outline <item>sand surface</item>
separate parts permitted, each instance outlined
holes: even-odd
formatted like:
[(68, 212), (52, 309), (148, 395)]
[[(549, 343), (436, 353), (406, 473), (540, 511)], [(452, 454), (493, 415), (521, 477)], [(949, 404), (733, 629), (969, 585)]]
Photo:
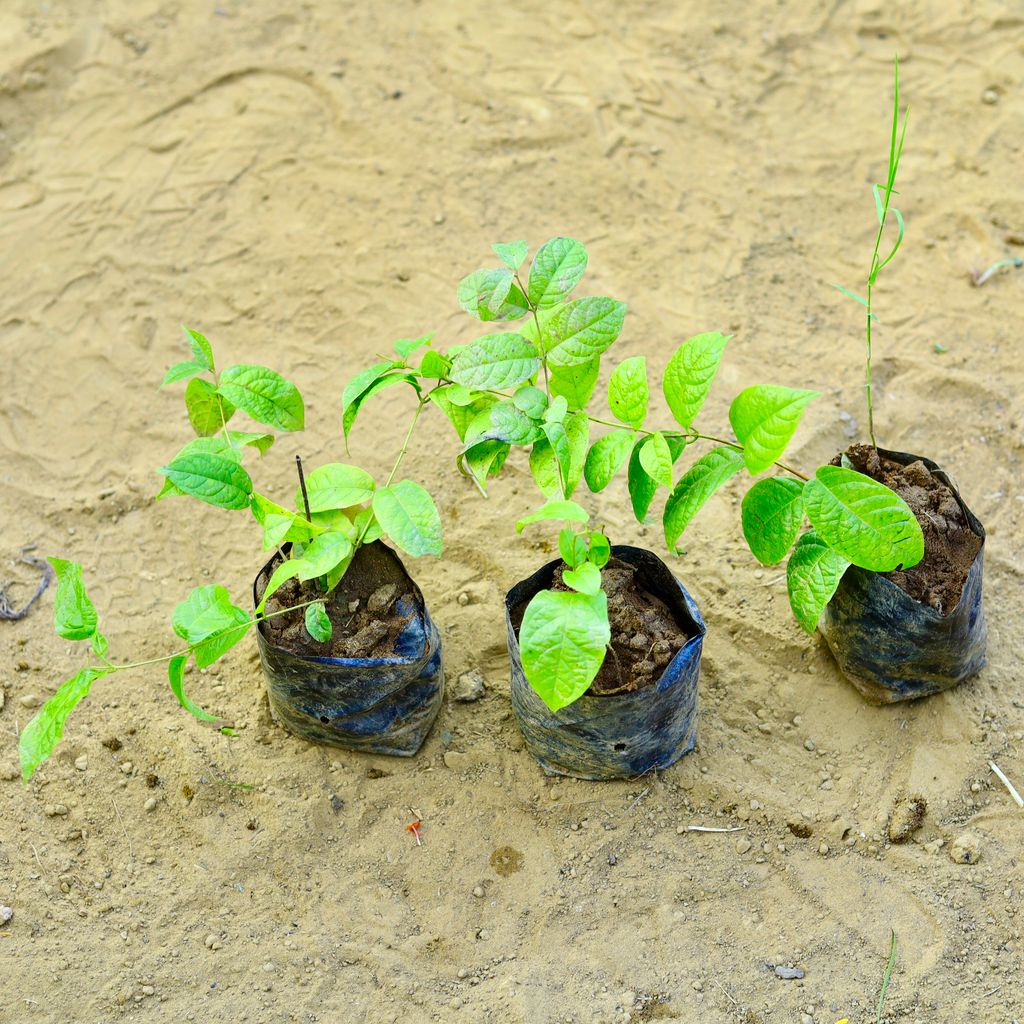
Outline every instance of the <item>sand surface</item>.
[[(575, 234), (592, 252), (585, 292), (614, 294), (632, 307), (617, 357), (646, 353), (657, 370), (683, 337), (718, 328), (737, 336), (703, 421), (724, 430), (729, 397), (758, 380), (819, 389), (791, 453), (806, 468), (825, 462), (864, 428), (859, 310), (830, 286), (862, 282), (874, 227), (869, 183), (883, 175), (894, 50), (912, 112), (900, 192), (908, 239), (879, 292), (877, 399), (880, 442), (933, 457), (952, 473), (989, 532), (985, 569), (991, 664), (974, 683), (917, 704), (870, 708), (789, 616), (781, 574), (757, 569), (739, 534), (736, 487), (712, 501), (676, 567), (708, 619), (697, 752), (657, 777), (604, 785), (547, 780), (523, 749), (509, 710), (502, 593), (549, 556), (550, 544), (517, 538), (512, 523), (535, 500), (520, 462), (485, 504), (457, 473), (439, 413), (414, 442), (412, 467), (441, 496), (447, 558), (411, 566), (443, 631), (449, 682), (477, 667), (488, 685), (477, 704), (446, 704), (421, 755), (402, 762), (310, 747), (270, 724), (253, 640), (190, 685), (196, 698), (240, 726), (233, 740), (202, 727), (177, 708), (159, 667), (101, 683), (31, 787), (16, 780), (15, 733), (82, 657), (50, 632), (51, 593), (26, 621), (0, 624), (0, 899), (15, 915), (0, 931), (0, 1020), (15, 1022), (150, 1020), (221, 1022), (791, 1022), (871, 1021), (892, 928), (901, 945), (884, 1019), (935, 1024), (1024, 1020), (1021, 956), (1024, 816), (986, 767), (990, 758), (1024, 786), (1022, 331), (1024, 272), (1007, 272), (974, 289), (968, 271), (1024, 250), (1024, 18), (1015, 2), (501, 3), (37, 2), (7, 0), (0, 8), (0, 504), (2, 577), (31, 582), (14, 560), (24, 544), (81, 561), (118, 658), (155, 656), (171, 647), (170, 610), (196, 583), (220, 580), (242, 601), (262, 558), (251, 521), (180, 499), (153, 504), (159, 467), (188, 436), (179, 389), (156, 390), (164, 369), (183, 355), (179, 323), (205, 330), (223, 360), (269, 363), (304, 389), (309, 430), (274, 447), (257, 472), (265, 493), (290, 496), (294, 452), (311, 462), (343, 460), (337, 406), (344, 381), (395, 339), (435, 329), (449, 343), (475, 337), (453, 299), (456, 280), (488, 259), (490, 241)], [(392, 390), (356, 426), (353, 457), (385, 473), (412, 408)], [(659, 527), (637, 528), (617, 485), (590, 502), (616, 541), (661, 547)], [(927, 798), (925, 825), (906, 846), (883, 842), (893, 801), (910, 792)], [(947, 850), (965, 832), (978, 838), (980, 862), (956, 865)], [(779, 980), (765, 964), (800, 966), (804, 980)], [(685, 833), (687, 824), (745, 828), (734, 834)], [(421, 848), (403, 826), (415, 815), (425, 821)]]

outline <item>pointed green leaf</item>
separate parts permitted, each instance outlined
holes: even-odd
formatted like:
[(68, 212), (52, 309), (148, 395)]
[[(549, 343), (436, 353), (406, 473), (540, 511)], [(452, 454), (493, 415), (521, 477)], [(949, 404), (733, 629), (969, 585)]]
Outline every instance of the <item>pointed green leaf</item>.
[(732, 476), (743, 467), (743, 455), (736, 450), (728, 447), (717, 447), (698, 459), (680, 479), (666, 503), (663, 519), (667, 548), (677, 554), (677, 543), (690, 521), (708, 499)]
[(420, 349), (429, 345), (433, 338), (433, 334), (427, 334), (414, 339), (403, 339), (397, 340), (393, 343), (393, 347), (399, 356), (404, 360), (408, 360), (408, 357)]
[(108, 652), (109, 644), (107, 637), (101, 632), (97, 630), (90, 638), (91, 646), (95, 654), (99, 657), (104, 658)]
[(476, 441), (459, 455), (457, 463), (460, 472), (471, 477), (482, 495), (486, 496), (488, 479), (499, 473), (510, 451), (509, 443), (493, 440)]
[(410, 480), (402, 480), (388, 487), (378, 489), (373, 498), (373, 511), (385, 533), (404, 551), (414, 557), (430, 554), (440, 557), (442, 552), (442, 536), (440, 516), (432, 497), (421, 485)]
[(538, 421), (542, 419), (548, 407), (548, 398), (542, 390), (530, 384), (524, 384), (518, 388), (513, 398), (514, 405), (532, 419)]
[(158, 469), (173, 485), (186, 494), (217, 507), (234, 510), (248, 507), (252, 490), (252, 482), (247, 472), (236, 460), (227, 455), (220, 455), (209, 452), (194, 452), (174, 459), (169, 465)]
[(588, 546), (587, 537), (568, 528), (563, 528), (559, 534), (559, 547), (560, 553), (566, 565), (573, 569), (582, 565), (588, 558)]
[(769, 385), (759, 385), (745, 389), (734, 399), (729, 412), (730, 421), (737, 438), (744, 447), (743, 458), (749, 472), (755, 475), (767, 469), (781, 456), (792, 437), (807, 404), (817, 396), (819, 392)]
[(569, 409), (578, 410), (585, 408), (595, 389), (600, 369), (600, 356), (596, 356), (588, 361), (570, 366), (549, 365), (549, 387), (552, 395), (561, 397), (566, 400)]
[(555, 520), (585, 523), (589, 521), (589, 513), (578, 504), (570, 500), (557, 499), (548, 501), (541, 508), (517, 521), (516, 528), (520, 534), (527, 525), (539, 522)]
[[(316, 468), (305, 478), (310, 510), (314, 513), (337, 509), (343, 509), (364, 503), (371, 498), (375, 489), (375, 483), (371, 475), (357, 466), (338, 463), (330, 463)], [(303, 509), (304, 505), (301, 487), (296, 490), (295, 503), (297, 509)]]
[(229, 367), (221, 374), (218, 393), (257, 421), (284, 431), (302, 430), (304, 425), (304, 404), (298, 389), (273, 370), (259, 366), (242, 364)]
[(561, 497), (561, 483), (556, 459), (551, 446), (545, 438), (534, 443), (531, 450), (529, 462), (531, 473), (535, 483), (543, 495), (548, 498)]
[(188, 416), (193, 428), (198, 436), (209, 436), (221, 431), (235, 411), (234, 405), (229, 401), (218, 394), (215, 386), (203, 378), (195, 377), (189, 381), (185, 394), (185, 399)]
[(272, 447), (275, 440), (273, 434), (233, 431), (228, 431), (227, 436), (231, 446), (253, 446), (261, 457)]
[(359, 412), (369, 399), (384, 389), (400, 384), (408, 384), (419, 396), (420, 390), (416, 376), (409, 372), (397, 372), (383, 374), (371, 383), (353, 402), (343, 409), (342, 421), (343, 425), (343, 434), (347, 445), (349, 435)]
[(564, 424), (557, 422), (545, 422), (543, 426), (543, 430), (554, 457), (558, 476), (560, 493), (566, 498), (570, 496), (571, 490), (568, 484), (571, 466), (571, 449)]
[(517, 241), (509, 243), (495, 243), (491, 248), (511, 271), (516, 271), (522, 264), (528, 254), (528, 245), (526, 241)]
[(313, 639), (323, 643), (330, 641), (332, 634), (332, 623), (327, 613), (323, 602), (317, 602), (307, 606), (305, 613), (305, 622), (306, 630)]
[(609, 406), (617, 419), (635, 428), (641, 427), (647, 415), (649, 399), (649, 392), (645, 357), (639, 356), (625, 359), (613, 372), (609, 381), (608, 394)]
[(641, 465), (650, 477), (657, 483), (671, 490), (673, 482), (673, 459), (666, 440), (662, 434), (658, 432), (650, 436), (641, 447), (639, 456)]
[(607, 537), (602, 533), (595, 531), (590, 534), (589, 541), (589, 552), (588, 557), (591, 562), (600, 569), (606, 565), (611, 557), (611, 547)]
[(635, 518), (640, 524), (645, 522), (652, 502), (656, 494), (658, 485), (649, 475), (643, 467), (640, 461), (640, 450), (644, 443), (644, 438), (636, 443), (630, 456), (627, 475), (628, 489)]
[(205, 367), (194, 361), (186, 361), (174, 364), (168, 369), (162, 382), (161, 387), (192, 377), (199, 373), (205, 372)]
[[(484, 322), (509, 318), (502, 313), (513, 286), (513, 272), (506, 268), (478, 270), (462, 279), (457, 287), (457, 300), (462, 309)], [(514, 297), (512, 305), (518, 305), (521, 315), (528, 311), (525, 302), (517, 304)]]
[(803, 497), (807, 515), (821, 540), (851, 563), (872, 571), (885, 572), (901, 567), (908, 568), (918, 563), (924, 555), (924, 541), (920, 525), (905, 501), (888, 487), (854, 470), (835, 466), (824, 466), (817, 470), (815, 478), (805, 485)]
[(621, 333), (627, 308), (626, 304), (606, 297), (588, 297), (573, 301), (559, 308), (545, 326), (543, 342), (546, 348), (545, 354), (550, 364), (565, 367), (589, 363), (612, 345)]
[(826, 544), (814, 530), (810, 530), (799, 539), (787, 565), (787, 584), (790, 603), (795, 616), (802, 627), (809, 633), (813, 633), (822, 613), (834, 594), (843, 575), (850, 563)]
[(190, 346), (194, 359), (205, 371), (214, 372), (214, 358), (212, 346), (206, 337), (198, 331), (185, 327), (183, 329)]
[(582, 244), (572, 238), (558, 237), (548, 241), (537, 251), (531, 267), (528, 284), (528, 294), (530, 302), (540, 309), (547, 309), (563, 301), (582, 279), (587, 265), (587, 253)]
[(394, 360), (388, 360), (379, 362), (359, 372), (348, 381), (343, 391), (341, 406), (344, 420), (351, 407), (356, 406), (373, 384), (394, 371), (400, 372), (401, 363)]
[(597, 492), (603, 490), (611, 481), (629, 456), (635, 437), (634, 431), (622, 429), (613, 431), (599, 439), (593, 445), (587, 455), (584, 467), (584, 476), (590, 491)]
[[(489, 409), (490, 425), (482, 436), (488, 439), (497, 440), (516, 445), (524, 445), (531, 444), (543, 436), (542, 428), (536, 420), (532, 419), (515, 404), (514, 400), (500, 401)], [(467, 432), (467, 437), (471, 437), (471, 432)]]
[(198, 667), (203, 668), (214, 662), (241, 640), (251, 620), (247, 612), (232, 603), (228, 591), (222, 586), (214, 584), (194, 588), (187, 598), (175, 607), (172, 617), (172, 627), (175, 633), (193, 647)]
[(663, 380), (663, 390), (670, 409), (677, 422), (687, 429), (691, 428), (705, 401), (712, 385), (725, 349), (731, 337), (714, 331), (695, 336), (682, 344), (675, 352), (667, 365)]
[(430, 379), (441, 379), (447, 377), (451, 366), (450, 360), (439, 352), (432, 349), (425, 352), (418, 370), (419, 376)]
[(564, 583), (573, 590), (589, 596), (596, 596), (601, 590), (601, 571), (593, 562), (586, 561), (577, 568), (564, 571), (562, 577)]
[(452, 380), (469, 388), (498, 390), (514, 386), (532, 377), (539, 371), (541, 362), (535, 345), (519, 334), (506, 333), (485, 335), (459, 351), (453, 359), (450, 376)]
[(742, 524), (744, 535), (753, 554), (763, 565), (774, 565), (784, 558), (794, 543), (803, 520), (803, 482), (789, 478), (773, 477), (756, 482), (744, 497), (742, 504)]
[(98, 616), (95, 608), (86, 591), (82, 577), (82, 566), (78, 563), (50, 556), (49, 561), (56, 573), (57, 582), (54, 606), (54, 629), (63, 639), (76, 640), (90, 639), (97, 630)]
[(200, 721), (209, 722), (217, 722), (222, 721), (218, 717), (207, 712), (194, 702), (186, 693), (184, 689), (184, 672), (189, 655), (177, 655), (168, 662), (169, 685), (182, 707)]

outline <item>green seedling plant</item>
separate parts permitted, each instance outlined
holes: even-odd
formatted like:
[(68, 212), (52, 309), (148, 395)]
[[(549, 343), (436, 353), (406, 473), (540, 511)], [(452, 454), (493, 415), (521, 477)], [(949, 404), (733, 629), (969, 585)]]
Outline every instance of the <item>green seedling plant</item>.
[[(269, 430), (233, 430), (235, 414), (242, 412), (262, 428), (290, 433), (304, 428), (304, 402), (296, 386), (269, 368), (242, 363), (217, 371), (211, 342), (197, 330), (185, 329), (192, 357), (169, 368), (162, 387), (188, 380), (184, 396), (188, 420), (196, 435), (159, 472), (165, 480), (157, 500), (186, 496), (230, 512), (248, 512), (261, 529), (264, 550), (279, 552), (279, 561), (253, 614), (232, 601), (228, 588), (215, 583), (196, 587), (174, 610), (170, 625), (185, 646), (169, 655), (119, 664), (108, 658), (108, 643), (84, 584), (81, 564), (51, 557), (57, 580), (54, 614), (55, 630), (64, 639), (89, 642), (92, 661), (58, 689), (20, 733), (19, 750), (23, 778), (26, 782), (59, 743), (68, 716), (98, 680), (118, 672), (166, 663), (172, 692), (183, 708), (200, 720), (230, 732), (230, 727), (195, 703), (184, 690), (188, 662), (203, 670), (234, 648), (251, 627), (268, 618), (304, 609), (306, 630), (313, 639), (327, 643), (333, 630), (325, 605), (361, 546), (385, 538), (411, 556), (442, 555), (441, 522), (433, 497), (416, 481), (396, 478), (426, 399), (421, 395), (402, 446), (384, 483), (379, 485), (369, 471), (351, 464), (327, 463), (306, 474), (296, 455), (298, 482), (290, 508), (258, 492), (243, 459), (248, 451), (262, 456), (276, 440)], [(295, 578), (316, 588), (314, 598), (268, 613), (265, 604), (285, 581)], [(376, 376), (364, 384), (359, 377), (346, 388), (343, 404), (343, 425), (346, 439), (358, 409), (369, 393), (384, 386)], [(397, 357), (389, 362), (420, 393), (416, 376), (401, 370), (409, 354), (429, 345), (429, 338), (395, 342)]]

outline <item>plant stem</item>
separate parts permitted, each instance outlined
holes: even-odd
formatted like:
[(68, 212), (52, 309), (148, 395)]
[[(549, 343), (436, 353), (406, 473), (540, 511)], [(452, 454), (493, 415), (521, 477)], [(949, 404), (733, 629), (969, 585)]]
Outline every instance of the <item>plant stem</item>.
[(537, 342), (538, 350), (541, 351), (541, 361), (544, 378), (544, 386), (545, 392), (550, 400), (550, 392), (548, 368), (546, 357), (542, 350), (542, 331), (536, 305), (529, 299), (526, 287), (523, 284), (517, 271), (514, 278), (523, 296), (532, 315), (537, 334)]
[(310, 507), (301, 458), (298, 454), (295, 458), (300, 486), (303, 499), (307, 522), (312, 523)]
[(398, 469), (406, 454), (416, 425), (421, 412), (428, 399), (421, 396), (419, 400), (411, 422), (408, 429), (401, 449), (386, 481), (385, 487), (390, 486), (396, 474)]
[[(684, 436), (699, 440), (705, 440), (730, 447), (740, 451), (744, 450), (743, 446), (736, 442), (731, 441), (713, 436), (700, 433), (691, 433)], [(772, 463), (784, 471), (789, 473), (799, 479), (807, 482), (810, 478), (798, 470), (780, 461), (776, 461)]]

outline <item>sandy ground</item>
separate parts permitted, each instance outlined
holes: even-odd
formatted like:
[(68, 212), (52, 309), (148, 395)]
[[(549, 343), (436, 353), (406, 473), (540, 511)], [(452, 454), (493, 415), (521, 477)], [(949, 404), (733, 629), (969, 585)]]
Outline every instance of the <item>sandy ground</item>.
[[(294, 451), (310, 462), (342, 459), (336, 406), (345, 380), (394, 339), (433, 329), (450, 342), (475, 336), (453, 299), (457, 279), (486, 260), (490, 241), (575, 234), (592, 250), (588, 289), (628, 300), (632, 312), (617, 355), (647, 354), (658, 368), (681, 338), (714, 328), (737, 334), (704, 421), (725, 428), (728, 397), (758, 379), (819, 389), (792, 454), (811, 468), (848, 443), (849, 414), (862, 425), (859, 313), (829, 285), (862, 281), (874, 224), (868, 183), (883, 173), (893, 50), (900, 53), (912, 115), (901, 187), (908, 241), (879, 294), (879, 439), (935, 458), (951, 471), (986, 528), (990, 665), (976, 681), (924, 703), (868, 707), (790, 617), (779, 573), (759, 571), (741, 542), (735, 489), (711, 503), (677, 569), (708, 618), (698, 751), (658, 777), (606, 785), (547, 780), (522, 747), (509, 710), (501, 594), (549, 551), (517, 538), (511, 523), (533, 499), (520, 465), (484, 504), (456, 473), (439, 416), (413, 443), (414, 469), (442, 495), (447, 558), (412, 566), (445, 636), (448, 680), (475, 666), (487, 677), (486, 697), (471, 705), (447, 703), (421, 755), (402, 762), (310, 747), (270, 725), (253, 641), (191, 684), (196, 697), (241, 725), (234, 740), (204, 729), (177, 708), (159, 668), (99, 684), (56, 756), (26, 789), (15, 776), (15, 735), (38, 701), (78, 667), (80, 655), (50, 633), (50, 595), (28, 620), (0, 625), (0, 898), (16, 915), (0, 932), (0, 1019), (11, 1022), (148, 1020), (231, 1021), (744, 1022), (871, 1022), (892, 928), (901, 944), (884, 1020), (935, 1024), (1024, 1020), (1020, 974), (1024, 817), (986, 768), (989, 758), (1024, 783), (1021, 412), (1024, 273), (1005, 273), (976, 290), (967, 275), (1024, 244), (1024, 20), (1015, 2), (697, 2), (296, 4), (6, 1), (0, 10), (1, 575), (30, 580), (12, 561), (26, 543), (82, 561), (118, 658), (159, 654), (170, 647), (169, 612), (196, 582), (219, 579), (242, 600), (261, 559), (254, 525), (181, 499), (154, 505), (155, 471), (188, 435), (178, 391), (157, 392), (163, 369), (181, 356), (180, 322), (206, 330), (225, 360), (266, 362), (295, 380), (307, 395), (309, 431), (268, 454), (259, 481), (270, 494), (290, 495)], [(412, 410), (392, 391), (357, 426), (353, 454), (371, 469), (385, 470)], [(893, 800), (908, 792), (928, 799), (924, 828), (904, 847), (882, 841)], [(617, 541), (660, 543), (658, 528), (637, 529), (615, 487), (591, 502)], [(965, 832), (977, 837), (980, 863), (953, 864), (947, 850)], [(687, 823), (747, 829), (728, 835), (681, 832)], [(798, 965), (804, 980), (780, 981), (765, 964)], [(414, 814), (425, 821), (422, 848), (403, 828)]]

